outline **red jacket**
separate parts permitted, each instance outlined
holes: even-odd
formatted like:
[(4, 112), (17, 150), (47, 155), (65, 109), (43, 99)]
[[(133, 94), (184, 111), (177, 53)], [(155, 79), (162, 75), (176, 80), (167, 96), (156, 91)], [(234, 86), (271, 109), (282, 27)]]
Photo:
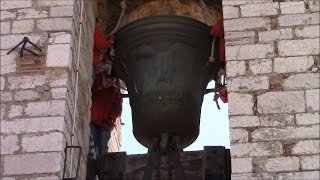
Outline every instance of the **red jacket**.
[(218, 56), (221, 63), (225, 64), (225, 44), (224, 33), (223, 18), (222, 18), (217, 21), (217, 22), (211, 29), (210, 35), (214, 37), (218, 37)]
[(97, 125), (104, 128), (113, 128), (115, 125), (116, 119), (121, 116), (122, 108), (122, 99), (120, 91), (115, 88), (116, 87), (111, 86), (107, 88), (103, 88), (102, 82), (103, 82), (101, 73), (96, 78), (92, 90), (92, 98), (91, 117), (91, 121), (95, 123)]
[(109, 49), (112, 45), (111, 41), (113, 38), (113, 36), (107, 37), (108, 38), (104, 37), (104, 36), (100, 27), (97, 25), (95, 28), (94, 37), (94, 41), (93, 58), (93, 64), (98, 68), (99, 61), (100, 55), (101, 53), (99, 52), (103, 49)]

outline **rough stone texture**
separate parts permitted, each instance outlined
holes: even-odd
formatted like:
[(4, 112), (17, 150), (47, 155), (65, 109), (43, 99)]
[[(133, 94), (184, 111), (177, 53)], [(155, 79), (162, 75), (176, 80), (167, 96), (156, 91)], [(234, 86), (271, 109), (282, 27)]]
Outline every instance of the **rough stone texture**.
[(320, 93), (319, 95), (320, 90), (318, 89), (315, 89), (311, 90), (307, 90), (306, 93), (306, 99), (307, 109), (310, 111), (319, 111), (319, 99)]
[(319, 155), (306, 156), (302, 156), (301, 159), (301, 166), (302, 170), (319, 170), (320, 168), (320, 155), (318, 154)]
[(19, 90), (21, 91), (16, 91), (14, 94), (14, 99), (17, 101), (32, 100), (36, 100), (40, 99), (40, 93), (37, 92), (33, 90)]
[(279, 41), (278, 45), (279, 55), (282, 56), (297, 56), (310, 55), (314, 55), (319, 54), (319, 38), (317, 39), (313, 39), (295, 40), (287, 40)]
[(295, 157), (280, 157), (278, 158), (272, 158), (267, 160), (265, 166), (263, 167), (265, 171), (272, 172), (289, 171), (298, 171), (300, 166), (299, 163), (299, 158)]
[(230, 121), (229, 124), (230, 127), (253, 127), (258, 126), (260, 125), (259, 121), (259, 117), (257, 116), (231, 116), (229, 120)]
[(255, 60), (249, 61), (249, 70), (254, 74), (264, 74), (271, 73), (272, 71), (272, 60), (270, 59), (259, 59)]
[(255, 35), (256, 36), (254, 31), (246, 31), (242, 32), (224, 32), (226, 33), (225, 38), (226, 42), (226, 46), (238, 45), (243, 44), (249, 44), (254, 43), (255, 39)]
[(230, 137), (230, 141), (233, 142), (246, 142), (248, 141), (248, 137), (249, 137), (248, 131), (241, 129), (231, 129), (230, 132), (231, 136)]
[(233, 161), (231, 162), (232, 166), (232, 173), (249, 173), (253, 171), (252, 162), (252, 158), (236, 158), (231, 160)]
[(252, 111), (253, 105), (253, 99), (252, 95), (248, 94), (240, 94), (231, 92), (228, 95), (229, 98), (233, 99), (233, 101), (229, 102), (228, 109), (229, 107), (229, 115), (253, 115), (253, 109)]
[[(70, 67), (71, 62), (70, 61), (70, 45), (68, 44), (60, 44), (58, 45), (49, 45), (48, 48), (47, 60), (46, 63), (47, 67)], [(59, 56), (56, 55), (60, 54), (59, 55)]]
[(244, 61), (228, 61), (226, 65), (227, 69), (229, 69), (230, 70), (228, 74), (226, 75), (229, 77), (234, 77), (238, 76), (245, 75), (246, 71), (246, 66)]
[(319, 82), (319, 73), (307, 73), (303, 74), (296, 74), (291, 76), (284, 80), (284, 82), (283, 87), (286, 89), (297, 89), (306, 88), (304, 89), (318, 88), (320, 83)]
[(50, 16), (53, 17), (57, 17), (72, 16), (74, 11), (73, 10), (73, 6), (64, 6), (60, 7), (51, 7), (50, 10)]
[(63, 147), (65, 143), (64, 141), (63, 134), (54, 132), (54, 133), (45, 134), (40, 136), (34, 135), (24, 135), (22, 138), (21, 147), (22, 145), (22, 151), (27, 152), (37, 152), (56, 151), (63, 151)]
[(278, 21), (280, 26), (288, 26), (305, 25), (309, 25), (318, 24), (319, 22), (319, 13), (314, 13), (310, 14), (303, 14), (285, 15), (279, 16)]
[(12, 33), (28, 33), (33, 31), (34, 25), (35, 24), (33, 20), (20, 20), (18, 21), (13, 21), (12, 26)]
[(303, 171), (305, 172), (300, 172), (284, 173), (280, 173), (276, 178), (280, 180), (288, 180), (286, 179), (295, 180), (300, 180), (305, 179), (305, 180), (309, 179), (311, 180), (315, 180), (320, 178), (319, 171)]
[(311, 11), (314, 12), (319, 11), (320, 7), (319, 8), (320, 4), (319, 1), (315, 0), (316, 1), (309, 0), (308, 2), (308, 6)]
[(258, 76), (254, 77), (249, 77), (241, 78), (243, 77), (237, 78), (231, 78), (227, 81), (231, 84), (228, 85), (228, 90), (231, 91), (251, 91), (260, 90), (264, 90), (269, 88), (269, 81), (268, 77), (264, 76)]
[(280, 6), (281, 14), (294, 14), (305, 13), (305, 3), (303, 1), (300, 1), (296, 2), (280, 2)]
[(8, 0), (2, 0), (0, 6), (1, 4), (1, 10), (16, 9), (23, 8), (27, 8), (32, 6), (32, 0), (26, 0), (22, 1), (18, 0), (12, 0), (6, 1)]
[(260, 117), (260, 122), (261, 126), (265, 126), (269, 127), (272, 126), (276, 127), (283, 126), (289, 126), (294, 125), (294, 115), (286, 114), (275, 114), (271, 115), (265, 115)]
[[(245, 45), (227, 46), (226, 49), (226, 59), (229, 60), (242, 60), (249, 59), (266, 58), (270, 58), (274, 56), (273, 46), (270, 44), (255, 44), (253, 45)], [(254, 49), (256, 51), (251, 51)]]
[(320, 27), (319, 25), (313, 25), (309, 26), (305, 26), (301, 27), (302, 26), (295, 28), (295, 35), (300, 38), (315, 38), (319, 37), (319, 33), (315, 33), (315, 32), (319, 32), (320, 31), (319, 27)]
[(228, 19), (237, 18), (239, 17), (239, 8), (231, 6), (224, 6), (223, 11), (226, 15), (224, 15), (224, 19)]
[(17, 117), (22, 115), (23, 111), (23, 107), (20, 105), (11, 105), (9, 110), (8, 113), (8, 118), (12, 118)]
[(259, 18), (253, 17), (255, 18), (242, 18), (238, 19), (226, 20), (224, 22), (224, 27), (225, 31), (235, 31), (260, 29), (265, 29), (265, 30), (271, 27), (270, 20), (267, 18)]
[(18, 19), (27, 19), (40, 18), (44, 18), (48, 17), (48, 11), (45, 10), (39, 11), (32, 8), (28, 9), (19, 9), (18, 12)]
[(9, 34), (11, 30), (10, 23), (8, 22), (1, 22), (0, 25), (1, 31), (1, 35), (5, 34)]
[(320, 122), (320, 118), (319, 113), (303, 113), (301, 114), (296, 114), (296, 119), (297, 125), (304, 125), (319, 124)]
[(304, 154), (306, 155), (311, 154), (319, 154), (320, 152), (320, 141), (318, 140), (307, 140), (303, 141), (300, 141), (293, 146), (292, 149), (291, 153), (295, 155), (299, 155)]
[(49, 19), (41, 19), (37, 20), (37, 28), (39, 28), (41, 30), (57, 31), (70, 30), (71, 30), (72, 20), (71, 18), (51, 18)]
[(302, 91), (291, 91), (289, 92), (269, 92), (258, 96), (257, 99), (257, 103), (258, 111), (263, 114), (268, 113), (284, 113), (301, 112), (305, 112), (306, 109), (305, 104), (304, 92)]
[(275, 15), (278, 14), (279, 4), (277, 3), (264, 3), (262, 4), (253, 4), (241, 5), (240, 7), (242, 16), (244, 17), (261, 16)]
[(233, 144), (231, 151), (231, 155), (233, 158), (240, 157), (244, 157), (263, 156), (277, 156), (282, 155), (282, 144), (279, 142), (267, 142), (269, 143), (264, 142), (261, 142), (257, 143), (239, 143)]
[(312, 125), (314, 126), (306, 127), (288, 127), (284, 129), (276, 128), (263, 128), (255, 130), (252, 134), (252, 137), (254, 141), (275, 141), (283, 139), (289, 140), (292, 139), (308, 139), (319, 138), (320, 134), (319, 125)]
[(258, 34), (259, 38), (259, 41), (264, 42), (277, 40), (286, 39), (292, 39), (293, 37), (293, 30), (289, 28), (285, 28), (287, 29), (273, 30), (269, 31), (261, 32)]
[(54, 152), (50, 153), (45, 153), (29, 154), (25, 154), (11, 155), (3, 157), (3, 168), (4, 166), (3, 174), (6, 175), (21, 175), (25, 174), (46, 173), (56, 173), (60, 171), (62, 158), (62, 153), (58, 152)]
[(18, 145), (18, 137), (15, 135), (11, 135), (9, 136), (1, 136), (1, 155), (8, 154), (12, 154), (17, 151), (18, 151), (20, 147)]
[(25, 108), (26, 115), (31, 116), (57, 116), (64, 115), (65, 111), (65, 101), (59, 100), (52, 100), (54, 101), (44, 102), (32, 102), (28, 103), (26, 109)]
[(306, 71), (314, 65), (314, 60), (312, 56), (299, 56), (301, 57), (297, 57), (279, 58), (275, 58), (274, 61), (274, 72), (282, 73), (299, 72), (304, 72)]

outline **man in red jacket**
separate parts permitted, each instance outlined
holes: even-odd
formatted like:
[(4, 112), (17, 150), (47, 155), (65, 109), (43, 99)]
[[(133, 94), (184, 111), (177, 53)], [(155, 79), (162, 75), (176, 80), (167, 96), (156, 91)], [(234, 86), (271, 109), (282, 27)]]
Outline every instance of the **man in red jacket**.
[(117, 119), (121, 116), (122, 108), (122, 100), (121, 93), (119, 88), (115, 86), (115, 82), (114, 78), (110, 76), (105, 72), (96, 75), (96, 78), (92, 88), (92, 95), (91, 118), (90, 127), (92, 139), (94, 142), (96, 154), (96, 161), (95, 159), (97, 169), (95, 171), (94, 177), (88, 178), (86, 179), (94, 179), (95, 176), (98, 175), (100, 180), (101, 178), (102, 180), (105, 157), (108, 151), (108, 143), (111, 136), (111, 132), (115, 125)]

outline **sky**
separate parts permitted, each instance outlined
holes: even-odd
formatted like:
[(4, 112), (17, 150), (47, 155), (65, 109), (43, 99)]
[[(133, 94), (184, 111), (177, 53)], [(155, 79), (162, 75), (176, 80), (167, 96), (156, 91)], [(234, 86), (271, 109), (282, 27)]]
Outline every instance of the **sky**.
[[(229, 136), (228, 113), (228, 106), (219, 100), (220, 110), (218, 110), (216, 104), (213, 100), (214, 92), (209, 94), (205, 95), (202, 107), (200, 123), (200, 132), (198, 137), (196, 141), (188, 147), (183, 150), (188, 151), (203, 150), (203, 146), (225, 146), (226, 148), (230, 148)], [(122, 138), (121, 151), (125, 151), (129, 154), (142, 154), (147, 153), (147, 149), (143, 146), (139, 144), (137, 140), (134, 138), (132, 130), (132, 125), (131, 108), (129, 104), (129, 99), (125, 97), (123, 104), (122, 121), (125, 125), (122, 126)], [(214, 88), (214, 83), (213, 81), (209, 83), (208, 88)]]

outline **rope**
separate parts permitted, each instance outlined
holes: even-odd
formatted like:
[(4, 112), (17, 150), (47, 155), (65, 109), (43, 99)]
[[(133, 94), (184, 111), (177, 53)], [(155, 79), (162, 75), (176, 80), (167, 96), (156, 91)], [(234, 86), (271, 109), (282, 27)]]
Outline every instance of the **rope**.
[(120, 3), (121, 8), (122, 10), (116, 26), (115, 27), (109, 34), (110, 35), (115, 34), (118, 30), (123, 19), (125, 15), (127, 7), (126, 0), (122, 0)]

